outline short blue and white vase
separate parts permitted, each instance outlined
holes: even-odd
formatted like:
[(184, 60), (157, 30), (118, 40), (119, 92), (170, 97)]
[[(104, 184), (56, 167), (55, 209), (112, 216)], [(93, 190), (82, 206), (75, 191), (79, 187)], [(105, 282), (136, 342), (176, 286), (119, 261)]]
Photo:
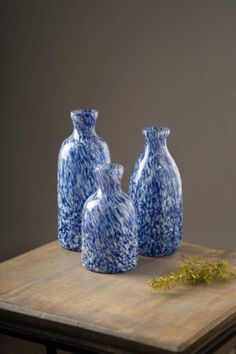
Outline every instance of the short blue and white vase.
[(81, 251), (81, 242), (82, 244), (81, 230), (82, 212), (84, 204), (88, 197), (96, 191), (97, 187), (97, 181), (94, 172), (96, 166), (110, 162), (110, 156), (108, 146), (95, 132), (95, 128), (98, 112), (94, 110), (85, 109), (83, 110), (76, 110), (71, 112), (71, 116), (74, 128), (72, 135), (65, 140), (60, 149), (58, 165), (58, 238), (62, 247), (74, 251)]
[(145, 137), (145, 146), (140, 156), (134, 166), (129, 187), (129, 194), (133, 201), (137, 211), (139, 226), (138, 236), (139, 246), (139, 254), (146, 256), (163, 256), (171, 254), (178, 249), (182, 238), (183, 226), (183, 207), (181, 178), (177, 167), (167, 148), (166, 139), (170, 133), (170, 129), (158, 127), (148, 127), (142, 130)]
[(116, 273), (128, 271), (137, 265), (138, 249), (138, 243), (137, 234), (138, 228), (136, 214), (131, 198), (121, 190), (121, 180), (123, 173), (123, 166), (116, 164), (108, 164), (96, 169), (99, 186), (97, 192), (89, 197), (84, 207), (82, 226), (82, 260), (83, 266), (92, 271), (104, 273)]

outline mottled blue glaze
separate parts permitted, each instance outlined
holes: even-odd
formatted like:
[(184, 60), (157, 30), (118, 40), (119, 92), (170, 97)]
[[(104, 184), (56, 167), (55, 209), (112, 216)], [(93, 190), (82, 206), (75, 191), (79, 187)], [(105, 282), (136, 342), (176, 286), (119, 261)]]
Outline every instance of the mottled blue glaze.
[(115, 164), (109, 164), (96, 169), (99, 185), (97, 192), (89, 197), (85, 205), (83, 213), (82, 232), (82, 263), (88, 269), (96, 272), (109, 273), (117, 273), (127, 271), (135, 267), (137, 263), (138, 250), (137, 227), (137, 222), (135, 210), (131, 198), (121, 190), (121, 180), (123, 173), (123, 166)]
[(101, 164), (110, 162), (110, 157), (107, 144), (100, 138), (96, 135), (95, 128), (98, 112), (94, 110), (87, 110), (78, 110), (70, 112), (74, 128), (72, 135), (63, 142), (59, 155), (58, 168), (58, 236), (61, 246), (67, 249), (75, 251), (81, 251), (81, 230), (82, 212), (84, 204), (88, 197), (96, 191), (97, 187), (97, 181), (94, 172), (94, 168)]
[(162, 256), (170, 254), (175, 251), (178, 247), (182, 238), (183, 220), (183, 208), (181, 179), (178, 169), (174, 161), (167, 148), (166, 139), (170, 132), (169, 128), (148, 127), (143, 130), (145, 137), (145, 146), (140, 156), (134, 166), (130, 181), (129, 192), (137, 211), (139, 226), (138, 236), (139, 246), (139, 254), (147, 256)]

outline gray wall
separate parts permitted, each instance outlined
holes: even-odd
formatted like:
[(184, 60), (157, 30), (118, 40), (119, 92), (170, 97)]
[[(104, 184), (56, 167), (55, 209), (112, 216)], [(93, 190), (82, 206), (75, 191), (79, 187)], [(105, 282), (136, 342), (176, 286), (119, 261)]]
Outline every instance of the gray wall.
[(125, 165), (123, 185), (126, 190), (132, 166), (139, 154), (144, 142), (141, 130), (145, 125), (165, 125), (171, 128), (168, 146), (179, 167), (183, 180), (185, 215), (184, 237), (186, 241), (236, 249), (235, 227), (236, 177), (235, 147), (236, 113), (236, 0), (193, 1), (173, 0), (20, 0), (0, 0), (1, 64), (1, 208), (1, 228), (0, 251), (1, 259), (6, 259), (45, 243), (56, 239), (56, 182), (57, 156), (60, 144), (70, 133), (72, 128), (69, 112), (75, 108), (97, 108), (100, 114), (96, 131), (109, 143), (113, 161)]

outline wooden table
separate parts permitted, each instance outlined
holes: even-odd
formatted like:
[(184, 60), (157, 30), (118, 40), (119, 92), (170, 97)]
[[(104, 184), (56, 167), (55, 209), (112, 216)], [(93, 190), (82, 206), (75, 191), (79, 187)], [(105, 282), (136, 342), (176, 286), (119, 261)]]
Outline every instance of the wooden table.
[(97, 274), (84, 269), (81, 264), (80, 254), (62, 249), (57, 242), (53, 242), (0, 264), (0, 353), (4, 354), (89, 353), (195, 353), (234, 353), (236, 325), (236, 279), (226, 283), (213, 284), (208, 286), (202, 285), (194, 288), (190, 286), (179, 287), (166, 293), (158, 294), (146, 284), (148, 279), (176, 270), (182, 254), (216, 259), (229, 258), (232, 265), (236, 266), (236, 253), (228, 250), (209, 248), (192, 244), (183, 243), (180, 251), (173, 255), (161, 258), (140, 257), (139, 265), (136, 269), (127, 273), (112, 275)]

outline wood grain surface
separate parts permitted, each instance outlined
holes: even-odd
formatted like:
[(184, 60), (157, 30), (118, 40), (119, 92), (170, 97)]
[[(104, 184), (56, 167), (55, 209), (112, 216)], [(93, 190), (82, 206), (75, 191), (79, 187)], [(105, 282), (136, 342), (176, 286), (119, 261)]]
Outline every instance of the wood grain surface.
[(0, 264), (0, 310), (14, 313), (31, 316), (35, 321), (40, 320), (40, 330), (43, 331), (45, 321), (51, 321), (55, 324), (66, 326), (76, 329), (78, 337), (83, 330), (87, 330), (100, 335), (101, 341), (105, 340), (107, 335), (120, 340), (127, 340), (140, 345), (144, 345), (173, 352), (185, 351), (208, 334), (212, 336), (236, 321), (236, 279), (223, 283), (216, 283), (208, 286), (202, 285), (197, 287), (185, 286), (177, 287), (165, 293), (159, 294), (147, 285), (147, 281), (153, 277), (163, 275), (177, 270), (181, 255), (203, 257), (209, 259), (219, 259), (226, 258), (230, 260), (231, 265), (236, 266), (236, 253), (228, 250), (210, 248), (192, 244), (183, 243), (180, 250), (173, 255), (160, 258), (140, 257), (138, 267), (134, 270), (127, 273), (113, 275), (90, 272), (82, 267), (80, 253), (72, 252), (62, 249), (57, 242), (53, 242)]

